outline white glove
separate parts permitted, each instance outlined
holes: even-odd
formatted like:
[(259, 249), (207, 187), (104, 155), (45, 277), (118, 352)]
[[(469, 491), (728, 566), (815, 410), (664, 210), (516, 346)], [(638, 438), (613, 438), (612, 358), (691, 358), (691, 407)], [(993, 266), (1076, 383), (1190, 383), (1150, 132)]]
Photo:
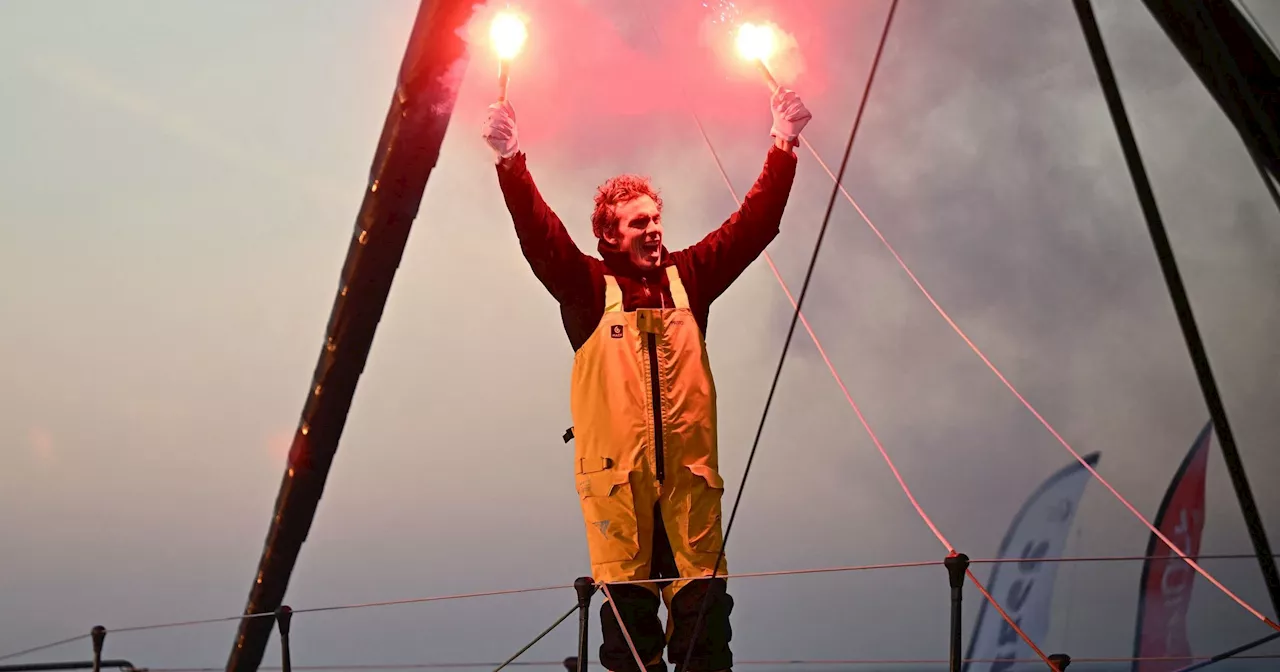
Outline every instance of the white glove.
[(518, 136), (514, 111), (509, 102), (491, 103), (483, 129), (482, 136), (494, 152), (497, 160), (509, 158), (515, 155), (519, 150)]
[(794, 91), (780, 87), (771, 98), (771, 106), (773, 122), (771, 130), (771, 135), (794, 143), (807, 123), (811, 119), (812, 115)]

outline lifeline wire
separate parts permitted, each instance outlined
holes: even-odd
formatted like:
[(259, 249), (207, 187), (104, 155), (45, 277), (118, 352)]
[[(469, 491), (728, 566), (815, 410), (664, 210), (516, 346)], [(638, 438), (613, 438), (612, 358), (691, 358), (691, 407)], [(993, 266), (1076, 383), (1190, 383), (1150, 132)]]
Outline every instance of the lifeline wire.
[[(339, 605), (292, 610), (292, 614), (309, 613), (433, 602), (479, 597), (507, 595), (573, 588), (572, 584), (518, 589), (512, 589), (383, 601)], [(226, 617), (166, 622), (154, 624), (108, 629), (108, 632), (116, 633), (145, 631), (195, 625), (210, 624), (258, 618), (275, 617), (275, 611), (243, 614)], [(86, 634), (52, 642), (38, 646), (0, 656), (0, 660), (12, 658), (70, 643), (90, 637)]]
[[(571, 588), (566, 585), (435, 596), (386, 601), (358, 603), (293, 610), (293, 614), (423, 603)], [(846, 566), (838, 566), (727, 574), (719, 578), (756, 578), (921, 567), (943, 565), (941, 560), (922, 561)], [(144, 631), (194, 625), (219, 623), (244, 619), (275, 616), (275, 612), (262, 612), (254, 614), (242, 614), (226, 617), (165, 622), (156, 624), (109, 629), (112, 633)], [(1170, 556), (1131, 555), (1127, 556), (1089, 556), (1036, 558), (1041, 563), (1104, 562), (1160, 560)], [(59, 640), (0, 656), (1, 661), (75, 642), (90, 637), (86, 634)], [(1256, 558), (1254, 554), (1213, 554), (1192, 556), (1195, 560), (1220, 559), (1240, 560)], [(661, 581), (683, 580), (698, 581), (713, 578), (706, 576), (615, 582), (609, 585), (643, 584)], [(971, 559), (970, 564), (1010, 563), (1023, 562), (1023, 558), (991, 558), (987, 559)], [(1279, 637), (1274, 635), (1239, 650), (1245, 650)], [(303, 668), (295, 665), (295, 669), (328, 669), (323, 666)], [(188, 668), (171, 668), (175, 670)]]
[[(753, 578), (848, 572), (885, 569), (897, 569), (944, 565), (943, 561), (929, 560), (850, 566), (842, 566), (729, 574), (719, 577), (727, 579)], [(1035, 563), (1107, 562), (1128, 561), (1166, 560), (1170, 556), (1139, 556), (1096, 556), (1035, 558)], [(610, 585), (634, 585), (680, 581), (699, 581), (714, 578), (709, 576), (690, 576), (610, 582)], [(1027, 558), (1015, 557), (1006, 558), (970, 559), (969, 564), (989, 564), (1022, 563), (1027, 562)], [(1256, 558), (1251, 554), (1221, 554), (1219, 555), (1198, 555), (1194, 559), (1229, 559), (1242, 560)]]
[[(1185, 656), (1110, 657), (1074, 658), (1074, 662), (1110, 662), (1203, 660), (1203, 662), (1179, 669), (1174, 672), (1189, 672), (1228, 658), (1253, 659), (1269, 659), (1280, 658), (1280, 654), (1260, 654), (1240, 655), (1247, 651), (1280, 638), (1280, 633), (1274, 633), (1209, 657), (1191, 655)], [(949, 662), (945, 660), (919, 659), (790, 659), (786, 660), (755, 660), (735, 661), (735, 665), (813, 665), (878, 664), (924, 664)], [(298, 666), (291, 669), (308, 670), (392, 670), (491, 667), (492, 663), (459, 663), (373, 664)], [(542, 639), (577, 609), (577, 605), (515, 655), (498, 665), (497, 672), (505, 666), (558, 666), (563, 663), (540, 661), (514, 662), (516, 658)], [(734, 575), (739, 577), (754, 576), (769, 576), (821, 571), (835, 571), (937, 565), (938, 561), (927, 562), (761, 573)], [(1036, 561), (1084, 561), (1142, 559), (1151, 559), (1138, 556), (1134, 557), (1066, 558), (1044, 558)], [(220, 672), (223, 668), (138, 668), (156, 672)], [(992, 658), (988, 659), (966, 659), (961, 662), (1039, 662), (1039, 659)], [(7, 658), (78, 640), (86, 636), (68, 639), (4, 656)], [(1210, 557), (1252, 558), (1248, 556), (1199, 556)], [(263, 670), (276, 670), (280, 667), (262, 666)], [(611, 597), (606, 586), (602, 586), (607, 597)], [(974, 562), (993, 562), (990, 560), (979, 560)], [(632, 648), (637, 660), (639, 656)]]
[(548, 634), (552, 631), (571, 615), (579, 609), (577, 604), (538, 635), (526, 645), (505, 661), (494, 668), (493, 672), (499, 672), (512, 663), (521, 655), (544, 638)]
[[(730, 574), (723, 575), (718, 578), (751, 578), (809, 574), (846, 572), (879, 569), (889, 569), (906, 568), (942, 565), (942, 561), (929, 561), (907, 562), (857, 566), (848, 566), (765, 572)], [(694, 577), (680, 577), (610, 582), (610, 585), (638, 585), (656, 583), (666, 583), (678, 581), (691, 581), (710, 580), (718, 577), (708, 576), (698, 576)]]
[(83, 634), (72, 637), (48, 643), (27, 649), (14, 652), (0, 656), (0, 660), (4, 660), (13, 658), (74, 642), (89, 637), (89, 634)]
[[(808, 291), (816, 263), (833, 210), (838, 190), (833, 188), (814, 247), (773, 378), (744, 472), (734, 503), (712, 574), (713, 580), (723, 560), (727, 543), (745, 488), (745, 484), (755, 457), (771, 405), (794, 334), (804, 300)], [(839, 171), (840, 178), (844, 175), (883, 52), (899, 0), (892, 0), (855, 119), (846, 146)], [(711, 595), (715, 592), (713, 585), (705, 591), (691, 635), (691, 644), (678, 671), (687, 671), (699, 636)], [(640, 670), (645, 669), (642, 662)]]
[(1280, 657), (1275, 654), (1267, 654), (1243, 656), (1239, 654), (1276, 639), (1280, 637), (1280, 632), (1277, 632), (1249, 643), (1240, 646), (1216, 655), (1202, 662), (1180, 668), (1173, 672), (1190, 672), (1228, 658), (1263, 658)]
[[(572, 585), (565, 585), (422, 597), (385, 601), (345, 604), (292, 610), (294, 614), (436, 602), (477, 597), (496, 596), (572, 588)], [(942, 565), (942, 561), (928, 560), (849, 566), (838, 566), (726, 574), (719, 577), (727, 579), (774, 577), (920, 567)], [(107, 629), (111, 633), (134, 632), (275, 616), (275, 611), (215, 618), (174, 621), (154, 624)], [(1037, 558), (1037, 562), (1051, 562), (1055, 563), (1133, 561), (1167, 559), (1168, 556), (1094, 556)], [(1, 655), (1, 661), (75, 642), (90, 637), (84, 634)], [(611, 585), (638, 584), (677, 580), (709, 580), (710, 576), (699, 576), (670, 579), (615, 582)], [(1194, 555), (1194, 559), (1254, 559), (1253, 554)], [(1022, 558), (993, 558), (989, 559), (971, 559), (970, 564), (1023, 562)]]
[[(916, 499), (901, 474), (865, 418), (823, 347), (782, 277), (767, 249), (763, 255), (771, 270), (817, 349), (820, 355), (851, 408), (868, 434), (910, 502), (920, 517), (943, 545), (952, 550), (949, 543)], [(738, 196), (698, 114), (693, 110), (692, 115), (720, 173), (735, 202), (740, 203)], [(802, 135), (800, 141), (813, 152), (812, 148)], [(827, 169), (828, 174), (835, 180), (835, 175)], [(819, 163), (826, 168), (819, 157)]]

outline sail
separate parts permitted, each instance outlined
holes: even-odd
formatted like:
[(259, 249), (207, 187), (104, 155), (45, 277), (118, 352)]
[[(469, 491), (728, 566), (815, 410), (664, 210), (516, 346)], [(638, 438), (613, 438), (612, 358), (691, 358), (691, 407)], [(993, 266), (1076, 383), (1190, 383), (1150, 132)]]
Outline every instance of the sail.
[[(1190, 649), (1186, 627), (1186, 617), (1196, 574), (1194, 570), (1152, 533), (1149, 538), (1142, 574), (1134, 649), (1134, 658), (1190, 656)], [(1175, 474), (1153, 522), (1156, 527), (1186, 554), (1193, 557), (1198, 554), (1205, 509), (1205, 484), (1208, 448), (1212, 432), (1212, 424), (1207, 422)], [(1131, 672), (1164, 672), (1178, 669), (1186, 664), (1186, 660), (1154, 661), (1134, 661)]]
[[(1017, 558), (1022, 561), (995, 564), (986, 585), (991, 594), (1033, 641), (1042, 641), (1048, 633), (1056, 572), (1059, 562), (1036, 562), (1041, 558), (1061, 557), (1080, 499), (1091, 476), (1081, 464), (1074, 462), (1048, 478), (1031, 495), (1014, 518), (999, 548), (998, 559)], [(966, 660), (1014, 659), (1036, 659), (1035, 654), (988, 602), (984, 601), (979, 610)], [(984, 662), (965, 663), (964, 672), (1009, 672), (1022, 669), (1043, 670), (1043, 662), (1034, 663)], [(1095, 452), (1083, 458), (1091, 466), (1098, 464), (1099, 454)]]

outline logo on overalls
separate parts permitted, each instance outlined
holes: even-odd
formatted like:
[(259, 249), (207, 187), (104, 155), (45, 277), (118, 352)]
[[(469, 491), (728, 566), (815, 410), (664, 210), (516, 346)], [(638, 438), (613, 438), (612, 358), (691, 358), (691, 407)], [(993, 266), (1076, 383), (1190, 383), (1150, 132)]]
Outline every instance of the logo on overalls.
[(609, 520), (602, 520), (594, 523), (595, 525), (600, 531), (602, 535), (607, 536), (607, 530), (609, 526), (610, 522)]
[(615, 339), (619, 339), (623, 337), (623, 325), (612, 325), (610, 331), (611, 337)]

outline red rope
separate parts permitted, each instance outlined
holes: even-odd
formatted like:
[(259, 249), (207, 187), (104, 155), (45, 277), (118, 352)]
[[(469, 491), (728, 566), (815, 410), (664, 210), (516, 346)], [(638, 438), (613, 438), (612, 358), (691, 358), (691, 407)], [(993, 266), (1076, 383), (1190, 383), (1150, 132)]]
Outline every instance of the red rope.
[[(891, 458), (872, 429), (827, 355), (825, 349), (798, 306), (767, 250), (762, 254), (817, 349), (833, 378), (839, 386), (847, 401), (915, 510), (949, 554), (955, 554), (955, 549), (920, 505)], [(1054, 667), (1047, 657), (1007, 614), (972, 573), (968, 572), (969, 577), (1010, 626), (1049, 667)], [(718, 169), (735, 202), (740, 206), (741, 202), (700, 120), (695, 113), (694, 117), (703, 138), (714, 159)], [(801, 143), (809, 146), (807, 141), (801, 136)], [(842, 193), (844, 186), (838, 185)]]
[(1020, 627), (1018, 623), (1008, 615), (999, 603), (976, 577), (971, 570), (966, 570), (967, 576), (1012, 629), (1017, 633), (1050, 669), (1056, 669), (1054, 665), (1043, 652)]
[(609, 590), (609, 584), (600, 584), (606, 598), (616, 618), (618, 625), (622, 632), (637, 665), (637, 670), (643, 670), (647, 669), (646, 663), (642, 659), (639, 654), (628, 631), (614, 599), (613, 599)]
[[(1169, 548), (1206, 579), (1243, 608), (1274, 629), (1280, 630), (1279, 626), (1230, 590), (1182, 551), (1147, 519), (1082, 457), (1015, 387), (974, 343), (939, 304), (911, 270), (902, 258), (842, 185), (838, 185), (840, 191), (893, 256), (899, 265), (939, 314), (1016, 398), (1073, 457), (1102, 485), (1116, 497), (1120, 502)], [(802, 138), (802, 143), (832, 179), (836, 179), (812, 146)]]
[[(825, 350), (803, 313), (798, 311), (799, 319), (812, 340), (833, 378), (841, 390), (846, 400), (885, 461), (903, 491), (920, 517), (950, 554), (954, 549), (916, 499), (896, 466), (871, 428), (827, 354)], [(695, 114), (695, 119), (706, 143), (714, 158), (721, 175), (735, 202), (740, 206), (741, 202), (700, 121)], [(798, 308), (797, 303), (779, 272), (767, 249), (763, 255), (778, 282), (794, 309)]]

